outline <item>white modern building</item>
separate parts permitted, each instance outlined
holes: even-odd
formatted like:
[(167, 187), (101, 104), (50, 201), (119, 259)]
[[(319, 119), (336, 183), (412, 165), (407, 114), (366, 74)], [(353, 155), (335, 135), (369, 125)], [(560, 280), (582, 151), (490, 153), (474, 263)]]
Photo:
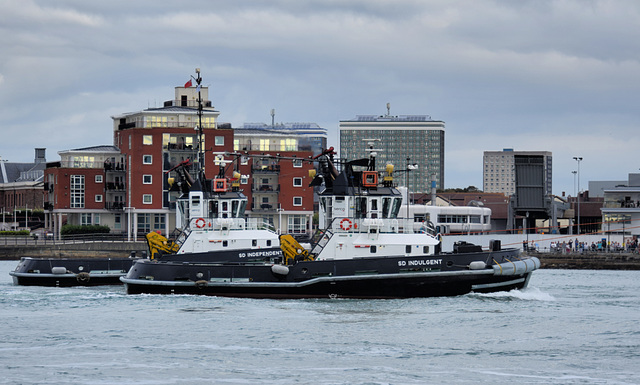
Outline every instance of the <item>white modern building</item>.
[(621, 234), (627, 236), (636, 236), (640, 235), (640, 173), (631, 173), (628, 177), (628, 181), (626, 185), (622, 185), (609, 189), (604, 189), (604, 202), (602, 210), (602, 230), (614, 234)]

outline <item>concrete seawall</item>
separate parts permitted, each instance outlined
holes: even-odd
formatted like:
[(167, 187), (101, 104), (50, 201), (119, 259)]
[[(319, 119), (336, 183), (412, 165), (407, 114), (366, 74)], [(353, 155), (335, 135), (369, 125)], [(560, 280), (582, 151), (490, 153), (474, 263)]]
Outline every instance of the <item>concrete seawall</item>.
[(134, 250), (138, 256), (149, 251), (146, 242), (83, 242), (85, 243), (69, 244), (31, 245), (22, 245), (0, 246), (0, 260), (18, 260), (23, 257), (44, 258), (116, 258), (128, 257)]
[(640, 270), (640, 255), (633, 253), (589, 253), (585, 254), (575, 253), (532, 253), (530, 254), (536, 256), (540, 259), (542, 268), (551, 269), (584, 269), (607, 270)]

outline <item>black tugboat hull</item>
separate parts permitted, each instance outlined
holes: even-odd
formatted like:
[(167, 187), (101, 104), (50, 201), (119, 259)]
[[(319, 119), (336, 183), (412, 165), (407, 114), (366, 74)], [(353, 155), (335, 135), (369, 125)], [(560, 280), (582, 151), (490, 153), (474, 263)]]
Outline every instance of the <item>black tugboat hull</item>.
[[(185, 294), (261, 298), (398, 298), (452, 296), (475, 292), (507, 291), (526, 287), (531, 272), (540, 266), (537, 258), (521, 260), (511, 251), (487, 253), (447, 254), (432, 256), (369, 258), (364, 259), (302, 262), (292, 266), (261, 264), (218, 264), (180, 263), (146, 261), (135, 264), (123, 280), (128, 294)], [(504, 263), (504, 273), (499, 265), (473, 269), (468, 268), (473, 263), (492, 259), (499, 263)], [(512, 260), (522, 265), (511, 271)]]
[(34, 286), (68, 287), (79, 286), (122, 285), (121, 279), (136, 260), (131, 258), (83, 258), (75, 259), (53, 258), (27, 258), (21, 259), (16, 269), (10, 272), (14, 285)]
[[(398, 279), (387, 277), (383, 279), (370, 279), (362, 277), (346, 282), (333, 281), (317, 282), (302, 286), (278, 285), (267, 286), (258, 284), (232, 284), (224, 285), (212, 283), (205, 285), (184, 285), (174, 282), (157, 285), (149, 285), (132, 282), (125, 283), (127, 294), (178, 294), (201, 295), (248, 298), (293, 299), (312, 298), (343, 298), (376, 299), (409, 298), (451, 296), (463, 295), (472, 292), (478, 292), (485, 293), (526, 288), (530, 273), (526, 273), (516, 278), (484, 279), (480, 277), (446, 276), (446, 278), (438, 277), (409, 277)], [(476, 290), (474, 286), (483, 287)], [(485, 284), (491, 287), (486, 289)]]

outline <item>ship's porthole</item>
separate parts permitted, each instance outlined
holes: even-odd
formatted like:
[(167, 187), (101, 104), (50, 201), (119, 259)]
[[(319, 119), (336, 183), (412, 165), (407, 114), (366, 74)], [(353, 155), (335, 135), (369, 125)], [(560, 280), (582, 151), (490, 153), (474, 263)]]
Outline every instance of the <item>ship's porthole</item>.
[(79, 265), (81, 266), (78, 266), (78, 270), (81, 271), (85, 270), (84, 269), (83, 265)]
[(202, 279), (204, 275), (202, 272), (198, 272), (196, 275), (196, 276), (198, 279)]
[(453, 265), (453, 261), (447, 261), (446, 265), (448, 266), (446, 267), (452, 267)]

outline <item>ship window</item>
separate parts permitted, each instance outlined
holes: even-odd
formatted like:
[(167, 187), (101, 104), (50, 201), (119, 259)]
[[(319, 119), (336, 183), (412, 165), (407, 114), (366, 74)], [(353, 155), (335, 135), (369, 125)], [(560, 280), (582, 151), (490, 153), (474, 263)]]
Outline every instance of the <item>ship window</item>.
[(367, 209), (366, 211), (367, 203), (367, 198), (365, 197), (356, 197), (356, 207), (355, 205), (356, 213), (356, 218), (366, 218), (366, 217)]
[(248, 202), (246, 200), (242, 200), (240, 204), (239, 212), (238, 217), (240, 218), (244, 217), (246, 209), (246, 206)]
[(257, 246), (257, 240), (252, 240), (252, 246), (255, 246), (253, 247)]
[(232, 203), (232, 217), (238, 217), (240, 216), (238, 211), (239, 205), (239, 201), (235, 200), (233, 200)]
[(392, 211), (391, 214), (391, 218), (397, 218), (402, 204), (402, 199), (400, 198), (394, 198)]
[(405, 252), (407, 253), (411, 253), (411, 249), (412, 249), (411, 245), (406, 245), (405, 248)]
[(228, 241), (226, 240), (225, 240), (222, 242), (222, 246), (225, 247), (229, 246), (228, 245)]
[(267, 240), (266, 244), (268, 245), (266, 246), (271, 246), (271, 240)]
[(377, 247), (375, 245), (371, 245), (373, 246), (370, 246), (370, 253), (376, 253), (377, 251)]
[(382, 214), (383, 218), (388, 218), (389, 216), (389, 212), (390, 208), (391, 198), (383, 198), (383, 202), (382, 207), (383, 212)]
[(209, 215), (210, 217), (217, 218), (219, 209), (218, 206), (218, 202), (216, 201), (210, 201), (209, 204), (209, 209), (210, 213)]
[(429, 254), (429, 246), (423, 246), (423, 253), (425, 254)]

